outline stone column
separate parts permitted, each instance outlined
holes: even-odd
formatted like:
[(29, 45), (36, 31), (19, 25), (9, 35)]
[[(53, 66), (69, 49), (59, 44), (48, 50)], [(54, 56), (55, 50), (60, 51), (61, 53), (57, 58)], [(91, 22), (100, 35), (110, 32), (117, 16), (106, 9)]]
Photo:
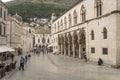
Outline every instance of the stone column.
[(73, 42), (73, 57), (75, 57), (75, 44)]
[(59, 55), (61, 51), (61, 43), (59, 46)]
[(65, 47), (63, 42), (62, 47), (62, 55), (64, 55), (64, 49)]
[(64, 55), (66, 55), (66, 43), (64, 43)]
[(61, 55), (64, 53), (62, 52), (63, 50), (63, 44), (61, 42)]
[(79, 58), (81, 58), (81, 44), (79, 42)]
[(68, 56), (70, 56), (70, 43), (68, 43)]

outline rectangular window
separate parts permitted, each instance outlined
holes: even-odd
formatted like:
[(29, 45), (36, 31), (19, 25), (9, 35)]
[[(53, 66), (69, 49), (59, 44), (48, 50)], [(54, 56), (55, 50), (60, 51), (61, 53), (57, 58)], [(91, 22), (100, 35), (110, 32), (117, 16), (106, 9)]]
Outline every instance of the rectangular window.
[(2, 19), (2, 8), (0, 6), (0, 16)]
[(107, 55), (108, 53), (108, 48), (103, 48), (103, 54)]
[(4, 11), (4, 20), (6, 20), (6, 11)]
[(91, 53), (95, 53), (95, 48), (93, 46), (91, 49)]

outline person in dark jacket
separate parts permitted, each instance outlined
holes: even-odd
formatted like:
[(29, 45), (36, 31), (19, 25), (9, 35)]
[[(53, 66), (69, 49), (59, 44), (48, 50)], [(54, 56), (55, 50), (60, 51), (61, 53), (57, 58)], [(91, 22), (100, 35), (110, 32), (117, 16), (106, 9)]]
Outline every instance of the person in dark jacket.
[(14, 60), (15, 54), (14, 56), (13, 52), (11, 55), (12, 63)]
[(28, 56), (27, 54), (25, 57), (25, 61), (27, 62)]
[(86, 62), (87, 62), (87, 56), (85, 51), (83, 51), (83, 56)]
[(98, 64), (98, 65), (102, 65), (103, 64), (103, 60), (100, 58), (99, 57)]

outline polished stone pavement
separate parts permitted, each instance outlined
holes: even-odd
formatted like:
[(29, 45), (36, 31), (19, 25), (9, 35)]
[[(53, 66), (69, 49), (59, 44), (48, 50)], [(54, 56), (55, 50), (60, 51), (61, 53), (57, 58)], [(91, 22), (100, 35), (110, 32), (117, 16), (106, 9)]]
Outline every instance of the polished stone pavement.
[(64, 56), (62, 55), (58, 55), (48, 54), (50, 55), (45, 54), (42, 54), (38, 55), (32, 55), (31, 60), (26, 63), (25, 66), (25, 71), (19, 71), (18, 68), (12, 73), (11, 73), (6, 77), (2, 80), (119, 80), (120, 78), (120, 70), (110, 68), (103, 66), (97, 66), (96, 64), (86, 63), (83, 61), (81, 61), (78, 59), (73, 58)]

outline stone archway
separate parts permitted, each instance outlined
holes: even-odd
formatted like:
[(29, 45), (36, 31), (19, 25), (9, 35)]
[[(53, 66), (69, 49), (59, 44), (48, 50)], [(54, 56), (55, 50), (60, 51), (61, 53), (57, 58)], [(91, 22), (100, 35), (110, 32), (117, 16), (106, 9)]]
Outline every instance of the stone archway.
[(73, 56), (72, 45), (72, 37), (70, 33), (68, 35), (68, 56)]
[(64, 40), (64, 54), (67, 55), (68, 55), (68, 39), (66, 34), (65, 33)]
[(62, 34), (61, 37), (61, 54), (64, 54), (64, 38)]
[(58, 54), (61, 54), (62, 48), (61, 49), (62, 45), (62, 41), (60, 40), (62, 40), (60, 35), (58, 35), (58, 48), (59, 46)]
[(79, 57), (79, 45), (78, 40), (78, 36), (76, 32), (74, 32), (73, 35), (73, 47), (74, 51), (73, 49), (74, 53), (73, 51), (73, 57)]
[(39, 45), (39, 48), (41, 48), (41, 45)]
[(46, 41), (44, 37), (43, 36), (42, 40), (43, 45)]
[[(79, 36), (80, 34), (79, 39), (79, 54), (80, 52), (79, 56), (82, 60), (83, 58), (83, 53), (85, 52), (86, 53), (86, 38), (85, 31), (83, 29), (81, 32), (80, 30)], [(86, 54), (86, 55), (87, 55), (88, 54)]]

